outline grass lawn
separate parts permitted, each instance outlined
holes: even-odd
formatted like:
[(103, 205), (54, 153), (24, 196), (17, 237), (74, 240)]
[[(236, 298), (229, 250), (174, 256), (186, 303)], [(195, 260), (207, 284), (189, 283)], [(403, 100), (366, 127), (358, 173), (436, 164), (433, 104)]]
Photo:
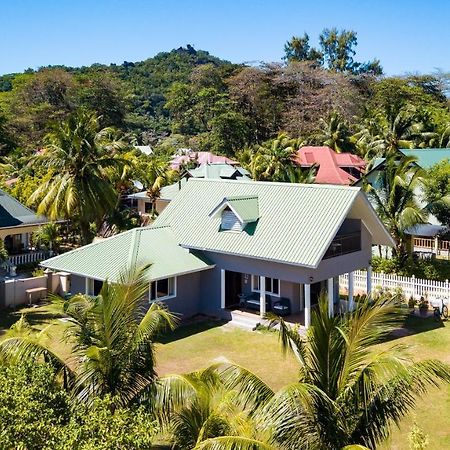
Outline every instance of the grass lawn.
[[(242, 365), (252, 370), (275, 389), (295, 381), (297, 372), (296, 361), (290, 356), (283, 357), (275, 333), (246, 331), (234, 328), (228, 325), (210, 321), (195, 323), (181, 327), (169, 336), (165, 337), (159, 345), (157, 355), (158, 371), (159, 375), (187, 372), (202, 368), (213, 362), (226, 359)], [(450, 386), (431, 390), (427, 396), (419, 401), (414, 413), (402, 421), (399, 430), (395, 428), (389, 441), (381, 447), (384, 449), (409, 450), (407, 437), (414, 419), (429, 436), (429, 449), (450, 448), (450, 427), (446, 427), (450, 413)], [(407, 329), (394, 340), (381, 345), (387, 348), (394, 344), (405, 344), (408, 348), (408, 353), (415, 359), (435, 358), (450, 363), (450, 322), (439, 324), (432, 320), (412, 317), (407, 321)], [(0, 312), (0, 340), (5, 337), (5, 330), (20, 317), (21, 312), (26, 313), (28, 321), (37, 329), (41, 330), (51, 324), (49, 342), (55, 352), (64, 357), (69, 354), (69, 349), (62, 339), (67, 324), (58, 320), (61, 316), (59, 309), (53, 305), (45, 305), (38, 308), (27, 308), (14, 313)]]

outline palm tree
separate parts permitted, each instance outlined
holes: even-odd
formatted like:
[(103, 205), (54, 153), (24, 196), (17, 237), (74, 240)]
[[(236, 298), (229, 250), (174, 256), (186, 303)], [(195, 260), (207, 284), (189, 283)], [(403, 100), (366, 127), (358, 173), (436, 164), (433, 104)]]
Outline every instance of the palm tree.
[(394, 253), (397, 257), (402, 258), (406, 255), (408, 236), (405, 231), (414, 226), (426, 222), (427, 210), (418, 204), (415, 192), (417, 188), (423, 181), (422, 177), (423, 173), (421, 168), (415, 164), (415, 158), (391, 154), (386, 157), (384, 170), (380, 171), (376, 179), (371, 184), (364, 178), (364, 187), (369, 197), (374, 204), (378, 214), (396, 242)]
[(244, 166), (250, 172), (253, 179), (263, 181), (289, 181), (288, 171), (293, 167), (293, 159), (298, 149), (301, 145), (300, 139), (292, 139), (284, 133), (280, 133), (275, 139), (266, 142), (249, 151), (248, 150), (241, 153), (241, 160)]
[(395, 114), (389, 111), (385, 112), (380, 111), (373, 117), (366, 120), (352, 139), (361, 154), (367, 159), (371, 159), (377, 156), (384, 156), (388, 154), (395, 153), (401, 148), (412, 148), (416, 143), (426, 137), (428, 133), (424, 133), (423, 126), (414, 107), (406, 107)]
[(246, 448), (239, 446), (244, 444), (251, 448), (276, 448), (274, 435), (268, 430), (263, 430), (253, 417), (261, 406), (274, 395), (273, 391), (255, 375), (242, 367), (229, 363), (219, 363), (211, 366), (203, 370), (183, 375), (170, 375), (161, 378), (157, 384), (156, 407), (157, 417), (159, 417), (162, 430), (170, 435), (172, 444), (180, 450), (215, 448)]
[(66, 219), (74, 221), (79, 227), (83, 245), (91, 240), (90, 223), (99, 221), (116, 206), (118, 196), (111, 178), (111, 171), (121, 169), (125, 163), (113, 155), (124, 146), (122, 140), (117, 140), (114, 130), (107, 128), (99, 130), (99, 118), (93, 113), (80, 110), (56, 127), (54, 131), (46, 135), (45, 140), (46, 144), (43, 154), (37, 157), (36, 162), (52, 172), (51, 178), (37, 189), (30, 198), (30, 204), (38, 202), (37, 213), (49, 216), (50, 220)]
[(46, 224), (39, 227), (37, 231), (33, 233), (32, 238), (33, 242), (38, 246), (42, 245), (46, 247), (50, 252), (54, 251), (58, 253), (61, 240), (61, 236), (60, 234), (61, 228), (59, 224), (53, 222)]
[(43, 357), (54, 365), (57, 370), (70, 375), (72, 391), (78, 400), (90, 403), (97, 397), (111, 395), (117, 405), (125, 406), (148, 396), (154, 386), (156, 380), (155, 363), (155, 340), (160, 333), (168, 329), (173, 329), (176, 321), (173, 315), (158, 303), (153, 303), (148, 307), (148, 293), (149, 285), (146, 279), (146, 269), (122, 275), (118, 283), (104, 283), (99, 295), (95, 297), (76, 295), (69, 300), (65, 307), (65, 314), (69, 317), (70, 325), (66, 333), (66, 338), (73, 346), (71, 355), (66, 361), (59, 357), (42, 341), (37, 341), (33, 334), (24, 334), (11, 337), (0, 343), (0, 355), (6, 358), (32, 358), (38, 361)]
[(141, 179), (147, 192), (147, 196), (150, 198), (152, 206), (152, 217), (155, 217), (155, 211), (156, 201), (160, 196), (161, 188), (169, 184), (174, 181), (178, 172), (170, 168), (170, 160), (164, 156), (157, 156), (155, 155), (148, 160), (141, 168)]
[(352, 145), (350, 141), (350, 133), (348, 123), (336, 112), (332, 112), (327, 120), (323, 119), (320, 119), (321, 131), (317, 134), (316, 139), (321, 145), (325, 145), (339, 153), (352, 150)]
[(260, 423), (276, 429), (277, 440), (284, 446), (291, 448), (340, 449), (354, 444), (374, 448), (389, 436), (391, 428), (414, 407), (416, 396), (424, 394), (429, 386), (436, 386), (440, 381), (450, 382), (450, 368), (447, 364), (434, 360), (412, 362), (406, 358), (401, 345), (394, 345), (386, 350), (379, 349), (376, 344), (383, 342), (390, 333), (404, 322), (405, 315), (400, 312), (396, 298), (381, 297), (361, 302), (356, 310), (344, 316), (329, 317), (326, 297), (322, 296), (319, 302), (319, 308), (312, 313), (311, 324), (306, 337), (302, 337), (296, 329), (290, 327), (277, 317), (280, 328), (280, 339), (283, 350), (294, 354), (300, 365), (299, 381), (275, 394), (263, 409)]

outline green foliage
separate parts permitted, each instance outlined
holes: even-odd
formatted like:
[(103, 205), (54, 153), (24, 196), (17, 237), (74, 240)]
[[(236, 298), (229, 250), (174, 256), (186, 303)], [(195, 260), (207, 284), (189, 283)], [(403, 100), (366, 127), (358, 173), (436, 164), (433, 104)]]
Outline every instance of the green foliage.
[(450, 160), (443, 160), (429, 169), (427, 179), (424, 188), (424, 196), (426, 200), (430, 205), (430, 210), (442, 224), (450, 226)]
[(0, 239), (0, 265), (2, 265), (7, 261), (9, 256), (8, 253), (7, 249), (5, 248), (3, 239)]
[(450, 261), (438, 259), (420, 259), (409, 256), (408, 258), (400, 260), (397, 258), (382, 258), (375, 255), (372, 259), (372, 267), (375, 272), (394, 273), (403, 276), (411, 277), (413, 275), (417, 278), (436, 280), (440, 281), (444, 281), (450, 278)]
[(50, 366), (22, 362), (24, 363), (8, 366), (0, 366), (0, 414), (1, 430), (0, 434), (1, 448), (34, 449), (53, 448), (59, 440), (60, 427), (64, 427), (69, 420), (70, 409), (68, 396), (60, 387)]
[(112, 449), (135, 450), (152, 450), (152, 444), (155, 433), (155, 420), (143, 407), (117, 408), (109, 396), (104, 399), (96, 399), (91, 407), (84, 405), (77, 405), (66, 426), (62, 427), (59, 432), (59, 442), (54, 448), (58, 450), (108, 450)]

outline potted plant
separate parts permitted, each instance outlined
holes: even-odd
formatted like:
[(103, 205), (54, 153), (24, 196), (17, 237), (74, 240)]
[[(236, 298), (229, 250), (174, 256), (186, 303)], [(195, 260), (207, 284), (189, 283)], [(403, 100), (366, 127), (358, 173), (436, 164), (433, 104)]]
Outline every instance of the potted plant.
[(408, 306), (411, 311), (414, 312), (416, 304), (417, 304), (417, 301), (412, 297), (414, 296), (411, 296), (408, 301)]
[(424, 297), (422, 296), (420, 299), (419, 303), (419, 307), (420, 315), (422, 316), (426, 316), (429, 308), (429, 304), (428, 300)]

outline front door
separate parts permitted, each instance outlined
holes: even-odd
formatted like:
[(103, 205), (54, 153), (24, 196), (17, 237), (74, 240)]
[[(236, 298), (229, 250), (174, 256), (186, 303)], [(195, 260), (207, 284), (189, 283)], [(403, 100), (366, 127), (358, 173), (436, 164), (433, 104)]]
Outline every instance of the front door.
[(237, 272), (230, 271), (226, 270), (225, 273), (225, 308), (231, 308), (235, 307), (239, 305), (239, 299), (238, 295), (242, 292), (242, 274)]

